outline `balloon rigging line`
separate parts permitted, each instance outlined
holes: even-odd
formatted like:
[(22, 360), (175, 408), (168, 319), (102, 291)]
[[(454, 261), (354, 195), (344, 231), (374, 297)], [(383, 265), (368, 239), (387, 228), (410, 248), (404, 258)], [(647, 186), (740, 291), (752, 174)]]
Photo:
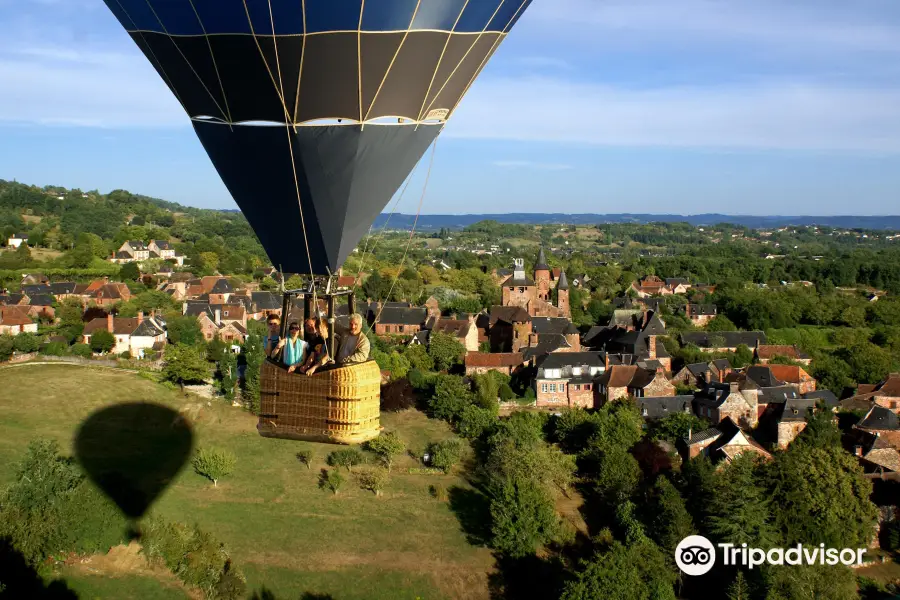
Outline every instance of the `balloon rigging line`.
[[(415, 166), (413, 170), (407, 178), (406, 182), (398, 198), (394, 203), (392, 210), (379, 232), (376, 234), (376, 238), (369, 255), (373, 256), (378, 243), (383, 236), (390, 221), (398, 205), (404, 196), (421, 162), (421, 159)], [(357, 286), (364, 268), (365, 261), (369, 243), (370, 237), (367, 238), (363, 253), (360, 266), (354, 286), (354, 290)], [(370, 232), (371, 234), (371, 225)]]
[(362, 24), (365, 7), (365, 0), (361, 0), (361, 5), (357, 31), (357, 48), (358, 70), (358, 90), (359, 120), (361, 125), (363, 121), (363, 87), (362, 83), (363, 79), (362, 72), (362, 55), (361, 46)]
[(297, 85), (295, 97), (295, 103), (293, 115), (293, 121), (297, 122), (297, 113), (299, 109), (300, 90), (304, 63), (305, 52), (306, 48), (307, 31), (306, 0), (301, 0), (301, 4), (303, 28), (303, 34), (301, 46), (301, 54), (299, 64)]
[(422, 0), (417, 0), (416, 6), (411, 18), (408, 26), (390, 62), (382, 79), (370, 104), (365, 114), (363, 121), (367, 120), (389, 75), (402, 48), (409, 35), (411, 29), (414, 23), (420, 7)]
[(144, 45), (152, 56), (155, 63), (159, 68), (164, 78), (178, 101), (182, 106), (186, 113), (190, 114), (185, 103), (182, 100), (176, 88), (167, 74), (161, 62), (157, 57), (151, 46), (147, 41), (142, 31), (138, 29), (136, 24), (119, 0), (115, 0), (120, 9), (131, 22), (134, 27), (135, 27), (134, 32), (138, 33)]
[(501, 33), (496, 39), (488, 53), (486, 53), (480, 65), (474, 72), (469, 82), (464, 89), (462, 93), (454, 105), (452, 112), (456, 110), (470, 89), (487, 62), (492, 56), (499, 44), (505, 37), (508, 33), (509, 28), (521, 12), (528, 2), (528, 0), (523, 0), (516, 12), (513, 15)]
[[(244, 6), (252, 36), (259, 51), (261, 57), (276, 91), (282, 104), (285, 116), (286, 124), (290, 126), (293, 120), (290, 115), (287, 108), (283, 93), (283, 89), (279, 88), (268, 62), (262, 49), (254, 28), (247, 3), (247, 0), (242, 0)], [(275, 46), (276, 59), (278, 57), (277, 48), (277, 42), (274, 35), (274, 23), (272, 20), (273, 38), (273, 42)], [(271, 3), (269, 0), (270, 16), (271, 21)], [(282, 76), (279, 70), (279, 78)], [(294, 129), (296, 134), (296, 125)]]
[(150, 0), (146, 0), (147, 5), (162, 28), (165, 34), (191, 70), (220, 112), (222, 113), (223, 117), (228, 118), (228, 116), (204, 82), (191, 63), (182, 51), (180, 47), (175, 41), (173, 37), (169, 34), (167, 29), (151, 4)]
[[(423, 112), (427, 114), (431, 109), (444, 90), (468, 56), (480, 40), (501, 8), (507, 0), (502, 0), (482, 30), (459, 61), (435, 96), (432, 99), (427, 108)], [(502, 37), (502, 33), (499, 35)]]
[[(436, 138), (432, 146), (432, 150), (425, 182), (419, 202), (416, 215), (404, 253), (393, 281), (387, 295), (384, 299), (386, 301), (391, 295), (401, 272), (414, 236), (418, 220), (420, 215), (423, 202), (425, 198), (433, 167), (438, 138)], [(377, 323), (384, 308), (384, 302), (383, 301), (376, 316), (374, 322)]]
[[(446, 40), (440, 56), (434, 71), (428, 88), (421, 104), (419, 113), (417, 117), (417, 121), (422, 121), (422, 119), (426, 101), (427, 102), (435, 80), (438, 73), (451, 39), (460, 20), (468, 5), (469, 0), (466, 0)], [(416, 125), (416, 132), (418, 129), (419, 123), (417, 122)]]
[(224, 87), (217, 64), (211, 42), (208, 35), (199, 13), (196, 8), (193, 0), (189, 0), (190, 3), (200, 25), (205, 40), (209, 49), (210, 54), (225, 106), (229, 123), (229, 127), (233, 129), (231, 125), (232, 118)]

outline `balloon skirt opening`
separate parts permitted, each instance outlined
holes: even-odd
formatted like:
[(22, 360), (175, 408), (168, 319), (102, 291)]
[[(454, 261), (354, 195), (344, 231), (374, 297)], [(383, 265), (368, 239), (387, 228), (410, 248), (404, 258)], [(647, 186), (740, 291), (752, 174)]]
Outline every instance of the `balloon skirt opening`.
[(260, 413), (257, 428), (261, 436), (340, 444), (357, 444), (376, 438), (380, 433), (380, 394), (381, 374), (376, 362), (372, 360), (362, 363), (318, 372), (311, 376), (295, 373), (290, 374), (281, 366), (268, 360), (263, 363), (260, 381)]

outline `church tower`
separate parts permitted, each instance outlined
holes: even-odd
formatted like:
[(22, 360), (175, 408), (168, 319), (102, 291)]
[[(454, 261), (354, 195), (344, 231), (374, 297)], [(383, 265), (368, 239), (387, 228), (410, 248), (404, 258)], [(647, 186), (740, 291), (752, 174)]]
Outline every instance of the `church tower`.
[(548, 302), (551, 300), (550, 283), (550, 268), (547, 264), (543, 249), (541, 246), (535, 267), (534, 275), (534, 279), (537, 290), (537, 298)]
[(571, 319), (571, 313), (569, 301), (569, 286), (565, 272), (563, 270), (560, 275), (557, 287), (558, 300), (557, 302), (559, 310), (562, 316)]

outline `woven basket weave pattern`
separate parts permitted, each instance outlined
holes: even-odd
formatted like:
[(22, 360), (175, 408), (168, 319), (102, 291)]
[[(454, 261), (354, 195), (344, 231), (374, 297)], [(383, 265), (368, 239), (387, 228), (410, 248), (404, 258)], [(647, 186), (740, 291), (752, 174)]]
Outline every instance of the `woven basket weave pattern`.
[(289, 374), (279, 365), (266, 361), (263, 365), (260, 383), (261, 387), (259, 432), (266, 436), (350, 444), (363, 442), (378, 436), (380, 429), (380, 370), (374, 361), (318, 372), (311, 376), (296, 373)]

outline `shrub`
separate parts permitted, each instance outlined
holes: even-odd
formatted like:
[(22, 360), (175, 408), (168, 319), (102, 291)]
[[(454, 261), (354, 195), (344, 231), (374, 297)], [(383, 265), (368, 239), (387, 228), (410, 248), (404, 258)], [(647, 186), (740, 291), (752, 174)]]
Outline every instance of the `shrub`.
[(344, 481), (343, 477), (337, 469), (332, 470), (322, 469), (319, 478), (319, 487), (322, 489), (326, 489), (331, 491), (336, 495)]
[(428, 376), (420, 370), (413, 368), (407, 372), (407, 378), (411, 386), (415, 389), (422, 390), (428, 387)]
[(406, 448), (405, 443), (393, 432), (380, 434), (380, 436), (366, 443), (367, 449), (379, 456), (384, 463), (389, 471), (391, 470), (394, 457), (404, 452)]
[(304, 450), (296, 453), (296, 456), (299, 461), (304, 464), (311, 470), (311, 464), (314, 454), (312, 450)]
[(528, 387), (525, 392), (524, 395), (524, 399), (529, 400), (536, 400), (536, 394), (533, 388), (532, 387)]
[(235, 599), (245, 597), (245, 581), (243, 575), (232, 564), (227, 549), (210, 534), (199, 529), (196, 525), (190, 526), (180, 523), (168, 523), (158, 519), (152, 519), (144, 525), (142, 539), (143, 552), (151, 559), (161, 560), (184, 584), (198, 587), (207, 598)]
[(373, 491), (378, 497), (389, 479), (389, 474), (387, 470), (382, 468), (376, 467), (376, 468), (364, 470), (358, 474), (358, 480), (360, 485), (363, 489)]
[(517, 397), (516, 396), (509, 384), (502, 384), (499, 389), (499, 396), (502, 402), (507, 402), (513, 400)]
[(40, 353), (51, 356), (62, 356), (67, 355), (68, 347), (65, 343), (61, 342), (51, 342), (41, 346)]
[(40, 346), (40, 339), (37, 335), (30, 333), (21, 333), (14, 337), (13, 343), (14, 349), (18, 352), (27, 353), (36, 352)]
[(116, 343), (116, 340), (113, 334), (106, 330), (102, 329), (98, 329), (90, 335), (90, 345), (93, 351), (99, 353), (110, 352)]
[(0, 363), (10, 359), (14, 350), (14, 338), (8, 334), (0, 335)]
[(381, 387), (381, 411), (392, 412), (406, 410), (415, 407), (417, 399), (413, 387), (407, 379), (396, 379)]
[(122, 359), (128, 360), (132, 358), (132, 356), (129, 350), (127, 350), (123, 352), (118, 356)]
[(329, 454), (327, 461), (330, 466), (337, 467), (346, 467), (348, 472), (352, 472), (352, 466), (364, 463), (364, 456), (357, 450), (353, 448), (344, 449), (335, 451)]
[(229, 475), (233, 470), (237, 462), (237, 458), (231, 451), (206, 448), (201, 448), (195, 456), (192, 463), (194, 468), (197, 473), (213, 481), (215, 487), (219, 478)]
[(71, 354), (79, 357), (88, 359), (92, 357), (93, 353), (89, 345), (83, 343), (79, 343), (72, 346), (70, 349)]
[(448, 474), (454, 466), (461, 460), (463, 449), (463, 445), (462, 441), (456, 438), (451, 438), (431, 445), (429, 451), (431, 455), (431, 465), (442, 470)]
[(497, 421), (497, 413), (496, 406), (493, 410), (473, 405), (469, 405), (463, 411), (457, 427), (459, 434), (463, 437), (471, 440), (479, 438), (485, 430), (491, 428)]

